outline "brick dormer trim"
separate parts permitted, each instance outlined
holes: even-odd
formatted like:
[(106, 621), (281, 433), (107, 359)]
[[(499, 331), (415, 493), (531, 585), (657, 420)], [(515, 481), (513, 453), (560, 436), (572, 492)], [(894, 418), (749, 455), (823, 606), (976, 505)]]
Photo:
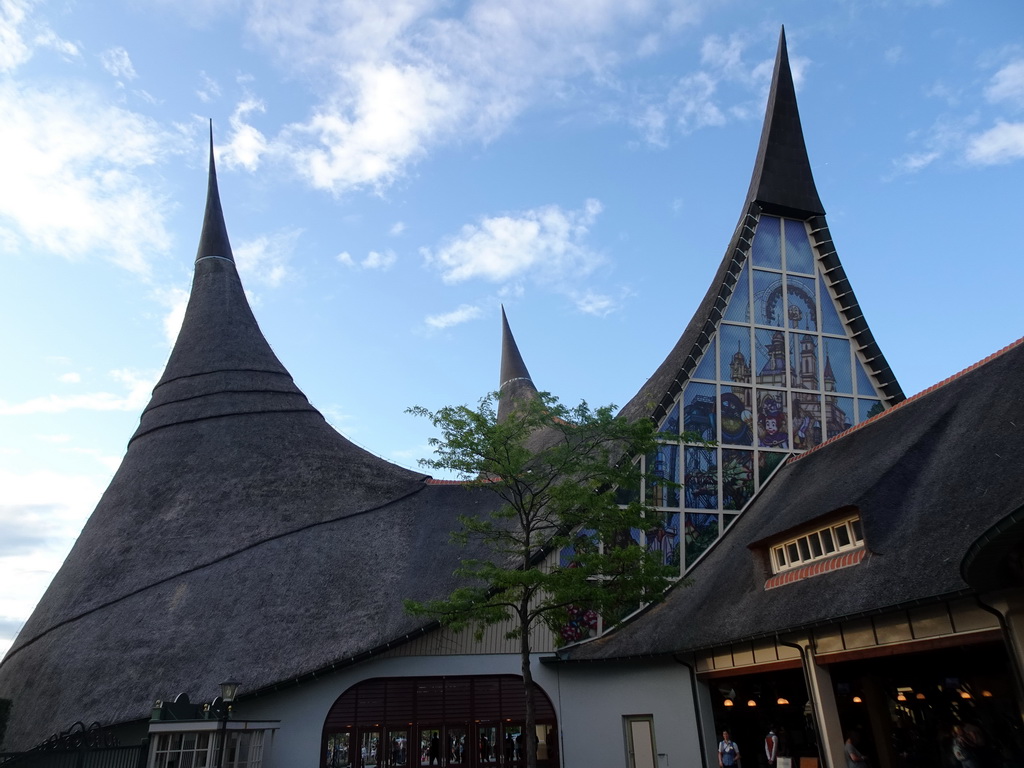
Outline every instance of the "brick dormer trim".
[(828, 558), (814, 562), (776, 574), (766, 581), (764, 589), (769, 590), (791, 583), (859, 564), (866, 555), (866, 549), (862, 547), (855, 550), (843, 552)]

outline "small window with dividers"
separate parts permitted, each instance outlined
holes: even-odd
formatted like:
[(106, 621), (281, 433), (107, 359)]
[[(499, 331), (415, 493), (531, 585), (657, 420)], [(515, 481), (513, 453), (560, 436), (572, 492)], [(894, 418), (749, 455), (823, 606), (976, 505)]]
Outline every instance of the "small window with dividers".
[(862, 525), (859, 516), (853, 516), (800, 534), (771, 546), (771, 564), (773, 573), (779, 573), (847, 551), (857, 549), (864, 546)]

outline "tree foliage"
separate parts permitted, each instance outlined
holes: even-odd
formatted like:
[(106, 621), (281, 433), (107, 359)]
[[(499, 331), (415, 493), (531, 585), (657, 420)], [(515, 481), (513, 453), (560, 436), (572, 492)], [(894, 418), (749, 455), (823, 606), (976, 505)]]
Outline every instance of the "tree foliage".
[[(561, 640), (560, 629), (582, 610), (596, 611), (608, 624), (643, 604), (658, 601), (678, 569), (664, 565), (660, 554), (641, 547), (631, 533), (653, 527), (657, 514), (646, 506), (640, 493), (641, 465), (634, 458), (654, 454), (662, 440), (649, 418), (631, 422), (614, 416), (614, 405), (592, 409), (584, 402), (569, 408), (547, 393), (519, 399), (500, 422), (496, 412), (497, 393), (484, 398), (477, 407), (449, 406), (432, 412), (419, 406), (408, 411), (430, 419), (441, 435), (430, 440), (435, 455), (420, 462), (431, 469), (453, 472), (470, 487), (484, 488), (502, 501), (487, 516), (462, 516), (452, 539), (484, 555), (462, 559), (456, 572), (465, 582), (445, 599), (422, 603), (406, 601), (406, 609), (414, 614), (431, 616), (453, 629), (473, 628), (479, 638), (489, 625), (505, 623), (509, 640), (518, 638), (527, 697), (527, 761), (535, 766), (535, 734), (532, 702), (531, 631), (543, 624)], [(647, 478), (649, 483), (667, 483), (664, 478)]]

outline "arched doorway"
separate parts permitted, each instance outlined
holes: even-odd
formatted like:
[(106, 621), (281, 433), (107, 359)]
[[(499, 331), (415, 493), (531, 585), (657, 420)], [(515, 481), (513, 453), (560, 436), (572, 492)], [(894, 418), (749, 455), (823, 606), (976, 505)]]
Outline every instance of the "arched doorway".
[[(522, 678), (514, 675), (471, 676), (368, 679), (351, 687), (336, 700), (325, 719), (322, 741), (322, 768), (414, 768), (434, 765), (461, 768), (516, 768), (526, 764), (524, 727), (526, 707)], [(537, 686), (534, 691), (539, 766), (555, 768), (559, 765), (556, 715), (550, 700)]]

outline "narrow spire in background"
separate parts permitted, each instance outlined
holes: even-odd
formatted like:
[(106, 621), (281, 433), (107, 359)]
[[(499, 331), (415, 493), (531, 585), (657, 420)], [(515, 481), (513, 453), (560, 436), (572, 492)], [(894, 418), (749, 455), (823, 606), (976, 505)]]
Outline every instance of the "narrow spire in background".
[(531, 397), (537, 395), (537, 390), (523, 360), (509, 326), (503, 305), (502, 307), (502, 346), (499, 391), (498, 420), (502, 421), (514, 406), (515, 402), (524, 397)]

